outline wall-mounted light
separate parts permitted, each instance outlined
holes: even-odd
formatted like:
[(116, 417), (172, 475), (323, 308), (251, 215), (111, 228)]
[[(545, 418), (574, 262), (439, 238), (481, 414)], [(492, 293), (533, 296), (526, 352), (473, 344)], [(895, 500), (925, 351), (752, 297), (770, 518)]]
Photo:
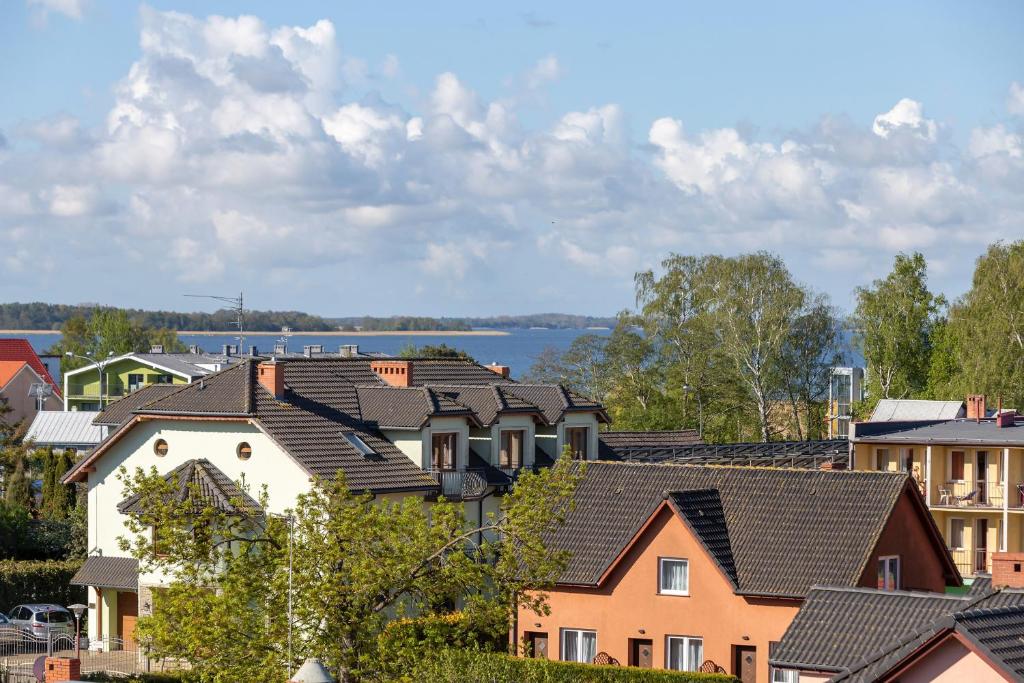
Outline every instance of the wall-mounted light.
[(539, 622), (538, 622), (533, 625), (537, 628), (539, 628), (543, 625)]
[(741, 640), (748, 641), (750, 640), (750, 637), (747, 635), (743, 635)]
[(641, 628), (639, 630), (638, 628), (638, 633), (643, 634), (644, 634), (646, 633), (645, 629)]

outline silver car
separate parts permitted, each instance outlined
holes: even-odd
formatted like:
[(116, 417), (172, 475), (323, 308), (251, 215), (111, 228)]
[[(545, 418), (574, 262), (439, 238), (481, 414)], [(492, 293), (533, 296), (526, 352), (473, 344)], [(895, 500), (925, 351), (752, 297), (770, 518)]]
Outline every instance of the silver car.
[(7, 642), (18, 642), (21, 638), (19, 630), (4, 614), (0, 613), (0, 644)]
[(26, 604), (14, 607), (8, 614), (8, 618), (11, 623), (24, 633), (40, 639), (45, 639), (49, 632), (74, 633), (74, 616), (62, 606), (54, 604)]

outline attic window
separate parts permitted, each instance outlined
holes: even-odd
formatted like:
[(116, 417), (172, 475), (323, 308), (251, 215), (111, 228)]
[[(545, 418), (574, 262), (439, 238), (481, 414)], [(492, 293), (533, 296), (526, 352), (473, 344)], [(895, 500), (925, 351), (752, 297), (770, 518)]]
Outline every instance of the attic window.
[(369, 456), (376, 455), (376, 453), (361, 437), (354, 433), (343, 433), (344, 438), (358, 451), (365, 456)]
[(252, 447), (246, 442), (242, 442), (238, 444), (236, 451), (237, 455), (239, 459), (244, 461), (249, 459), (252, 454)]
[(166, 441), (162, 439), (158, 439), (154, 444), (154, 452), (157, 456), (162, 457), (166, 455), (168, 451), (168, 445)]

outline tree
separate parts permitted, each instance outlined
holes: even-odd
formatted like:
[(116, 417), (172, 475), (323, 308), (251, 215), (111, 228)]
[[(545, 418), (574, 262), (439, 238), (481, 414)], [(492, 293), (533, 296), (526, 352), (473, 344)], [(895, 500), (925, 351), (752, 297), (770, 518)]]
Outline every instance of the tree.
[(72, 451), (65, 450), (55, 454), (51, 449), (47, 449), (42, 457), (43, 462), (42, 495), (41, 515), (48, 520), (61, 521), (67, 519), (75, 502), (75, 488), (73, 484), (69, 485), (61, 483), (62, 476), (70, 469), (74, 462)]
[(561, 384), (582, 394), (600, 400), (604, 400), (607, 383), (603, 366), (605, 350), (608, 340), (606, 336), (594, 334), (584, 334), (576, 337), (563, 354), (551, 347), (544, 350), (537, 359), (527, 375), (526, 379), (532, 382)]
[(959, 397), (966, 391), (1003, 397), (1019, 409), (1024, 409), (1024, 240), (1008, 244), (997, 241), (977, 261), (970, 290), (951, 309), (943, 346), (952, 349), (959, 363), (944, 359), (945, 367), (935, 368), (935, 374), (950, 376), (949, 389), (957, 388)]
[(340, 473), (334, 482), (317, 481), (284, 515), (264, 515), (236, 499), (230, 512), (211, 504), (194, 485), (185, 501), (173, 495), (178, 486), (153, 471), (120, 472), (128, 495), (138, 495), (142, 512), (126, 521), (132, 537), (122, 539), (122, 547), (140, 560), (142, 570), (160, 572), (170, 585), (154, 596), (154, 614), (139, 619), (137, 635), (158, 659), (172, 657), (187, 661), (201, 681), (278, 681), (307, 656), (317, 656), (347, 681), (369, 678), (378, 668), (379, 658), (392, 655), (377, 649), (378, 638), (389, 620), (405, 616), (447, 613), (456, 600), (463, 600), (467, 614), (501, 614), (507, 623), (522, 604), (544, 612), (543, 594), (565, 566), (566, 554), (549, 552), (543, 540), (563, 519), (583, 470), (567, 456), (539, 474), (525, 473), (502, 502), (501, 513), (477, 526), (466, 522), (461, 505), (441, 500), (428, 508), (418, 496), (407, 496), (397, 503), (350, 491)]
[[(119, 355), (132, 352), (148, 352), (153, 345), (162, 345), (166, 353), (187, 351), (187, 348), (174, 331), (166, 328), (153, 328), (138, 322), (123, 309), (95, 308), (88, 317), (78, 315), (68, 318), (61, 327), (61, 340), (52, 346), (47, 352), (62, 355), (61, 368), (64, 373), (83, 366), (88, 363), (82, 356), (100, 359), (112, 355)], [(72, 352), (73, 356), (67, 356), (66, 352)]]
[(916, 397), (923, 394), (927, 386), (933, 330), (939, 321), (945, 302), (943, 297), (934, 295), (927, 289), (927, 264), (920, 252), (909, 255), (900, 254), (895, 257), (893, 269), (885, 279), (875, 280), (871, 287), (857, 289), (857, 305), (853, 318), (855, 338), (861, 349), (868, 371), (868, 392), (872, 399)]
[(841, 359), (837, 349), (840, 325), (835, 311), (825, 298), (819, 295), (809, 302), (794, 321), (782, 350), (782, 358), (779, 368), (780, 375), (779, 379), (784, 389), (792, 419), (792, 428), (799, 440), (821, 438), (825, 420), (824, 406), (827, 401), (831, 369), (840, 364)]
[(399, 357), (404, 358), (445, 358), (462, 359), (474, 361), (473, 357), (463, 350), (451, 347), (444, 343), (433, 345), (428, 344), (418, 347), (414, 344), (410, 343), (403, 347), (399, 353)]

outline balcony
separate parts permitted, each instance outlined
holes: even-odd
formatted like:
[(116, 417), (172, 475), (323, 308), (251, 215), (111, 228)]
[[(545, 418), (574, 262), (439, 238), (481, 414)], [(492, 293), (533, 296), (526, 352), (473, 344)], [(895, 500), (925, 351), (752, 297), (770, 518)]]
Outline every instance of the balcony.
[(488, 488), (488, 483), (484, 471), (479, 469), (453, 470), (431, 469), (427, 473), (438, 483), (440, 490), (439, 494), (451, 501), (481, 498)]
[(967, 508), (979, 508), (990, 509), (1003, 507), (1005, 498), (1005, 486), (1000, 482), (982, 482), (948, 481), (937, 486), (937, 490), (933, 494), (932, 505), (942, 507)]
[(949, 549), (955, 565), (962, 576), (966, 577), (973, 576), (980, 572), (990, 572), (993, 551), (988, 549)]
[[(87, 400), (99, 400), (99, 390), (94, 386), (87, 387), (86, 385), (76, 384), (68, 384), (68, 398), (72, 399)], [(119, 398), (131, 393), (132, 388), (119, 385), (105, 385), (103, 393), (104, 399)]]

